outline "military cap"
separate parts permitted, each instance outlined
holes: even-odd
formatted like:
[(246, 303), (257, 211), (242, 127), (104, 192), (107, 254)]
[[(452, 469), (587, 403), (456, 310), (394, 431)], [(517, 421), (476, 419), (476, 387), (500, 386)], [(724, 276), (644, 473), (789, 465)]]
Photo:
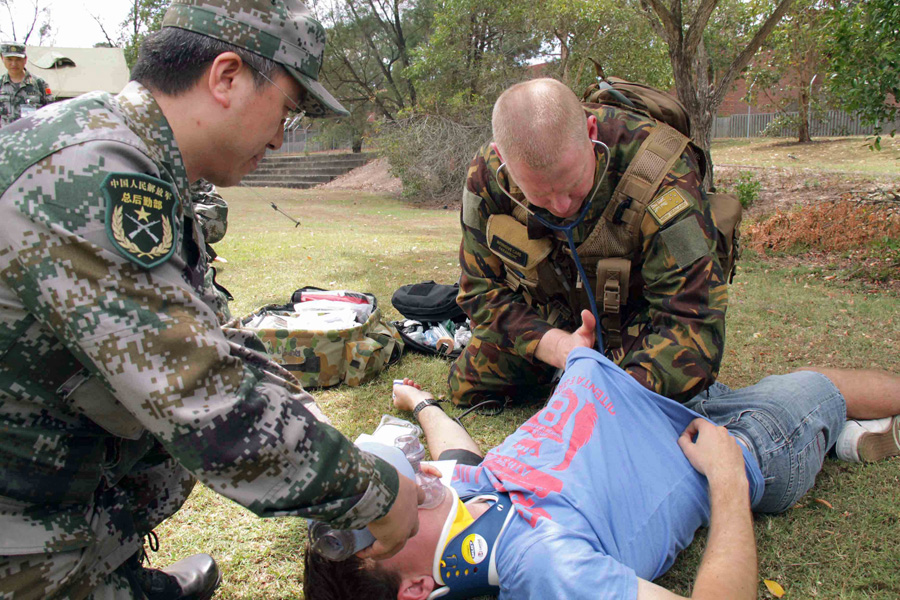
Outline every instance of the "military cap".
[(0, 54), (3, 57), (17, 57), (26, 58), (26, 48), (24, 44), (12, 43), (7, 42), (0, 45)]
[(162, 26), (179, 28), (205, 35), (242, 48), (281, 64), (308, 92), (300, 108), (312, 117), (347, 116), (348, 112), (317, 80), (322, 63), (326, 39), (324, 27), (312, 15), (307, 6), (298, 0), (173, 0), (164, 17)]

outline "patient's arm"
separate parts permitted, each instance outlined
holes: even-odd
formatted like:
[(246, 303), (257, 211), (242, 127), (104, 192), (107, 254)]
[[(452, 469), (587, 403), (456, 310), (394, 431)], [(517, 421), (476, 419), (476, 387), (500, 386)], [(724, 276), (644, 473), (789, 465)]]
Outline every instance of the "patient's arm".
[[(418, 413), (417, 419), (425, 434), (428, 447), (433, 458), (440, 458), (443, 453), (448, 450), (464, 450), (483, 457), (480, 449), (464, 428), (444, 413), (442, 409), (436, 406), (428, 406)], [(411, 412), (422, 400), (434, 398), (431, 394), (420, 389), (419, 385), (409, 379), (404, 379), (404, 385), (395, 384), (393, 388), (393, 403), (396, 408)]]
[[(679, 439), (679, 444), (692, 465), (708, 478), (711, 510), (708, 542), (693, 589), (691, 599), (754, 599), (757, 595), (757, 561), (749, 495), (749, 485), (746, 477), (742, 453), (737, 443), (724, 427), (718, 427), (701, 418), (691, 423)], [(681, 597), (647, 581), (639, 580), (638, 600), (661, 600)]]

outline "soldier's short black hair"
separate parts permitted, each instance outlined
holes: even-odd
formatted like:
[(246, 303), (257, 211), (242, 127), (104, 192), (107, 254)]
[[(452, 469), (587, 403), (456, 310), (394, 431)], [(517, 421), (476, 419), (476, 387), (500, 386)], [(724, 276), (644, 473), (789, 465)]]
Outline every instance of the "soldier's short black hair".
[(219, 55), (226, 52), (234, 52), (252, 69), (255, 84), (259, 87), (267, 83), (264, 75), (272, 79), (277, 69), (284, 69), (278, 63), (234, 45), (197, 33), (173, 27), (167, 27), (148, 36), (140, 46), (138, 58), (131, 71), (131, 79), (140, 83), (146, 87), (173, 96), (188, 91), (199, 79), (207, 67)]
[(397, 600), (401, 580), (399, 574), (379, 567), (373, 559), (363, 560), (353, 556), (343, 561), (331, 561), (310, 550), (307, 543), (304, 560), (304, 597), (308, 600), (336, 600), (365, 598), (367, 600)]

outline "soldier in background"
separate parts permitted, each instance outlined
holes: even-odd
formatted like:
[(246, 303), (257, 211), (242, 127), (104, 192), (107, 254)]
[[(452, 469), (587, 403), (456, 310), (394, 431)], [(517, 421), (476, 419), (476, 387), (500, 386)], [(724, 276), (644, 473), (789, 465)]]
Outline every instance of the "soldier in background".
[(52, 101), (51, 90), (44, 80), (30, 74), (25, 68), (27, 61), (25, 44), (5, 43), (0, 46), (0, 54), (7, 72), (0, 79), (0, 127), (5, 126), (24, 116), (28, 115)]
[[(575, 267), (563, 233), (550, 231), (526, 213), (530, 210), (557, 224), (573, 223), (592, 195), (593, 200), (573, 234), (576, 247), (581, 246), (596, 229), (616, 227), (621, 214), (608, 214), (613, 193), (655, 123), (641, 114), (607, 106), (582, 105), (571, 90), (553, 79), (538, 79), (515, 85), (504, 92), (495, 104), (492, 123), (495, 140), (480, 149), (470, 166), (463, 196), (460, 293), (457, 300), (473, 324), (473, 340), (451, 367), (449, 383), (454, 403), (466, 405), (505, 397), (521, 397), (528, 388), (537, 399), (546, 400), (554, 376), (574, 346), (594, 344), (595, 325)], [(602, 331), (608, 356), (649, 390), (682, 402), (707, 389), (716, 379), (724, 347), (727, 285), (716, 254), (717, 234), (695, 156), (687, 148), (670, 167), (641, 220), (638, 248), (618, 293), (627, 294), (619, 323), (604, 322)], [(605, 158), (598, 141), (610, 148), (609, 167), (604, 177)], [(581, 256), (589, 278), (595, 274), (596, 264)], [(602, 309), (605, 298), (597, 291), (597, 303)]]
[(417, 486), (384, 461), (358, 449), (330, 426), (292, 375), (267, 359), (256, 336), (220, 327), (213, 290), (208, 286), (205, 241), (190, 200), (190, 183), (203, 178), (216, 185), (233, 186), (257, 166), (267, 150), (281, 147), (284, 121), (292, 111), (320, 117), (347, 113), (317, 80), (324, 51), (325, 31), (298, 0), (173, 0), (158, 31), (144, 41), (129, 84), (116, 96), (98, 92), (47, 107), (0, 130), (0, 530), (0, 599), (98, 598), (207, 599), (218, 585), (218, 570), (211, 556), (198, 554), (160, 571), (141, 567), (142, 538), (181, 506), (197, 480), (261, 516), (311, 517), (341, 529), (367, 526), (378, 540), (365, 554), (375, 556), (395, 553), (417, 529)]

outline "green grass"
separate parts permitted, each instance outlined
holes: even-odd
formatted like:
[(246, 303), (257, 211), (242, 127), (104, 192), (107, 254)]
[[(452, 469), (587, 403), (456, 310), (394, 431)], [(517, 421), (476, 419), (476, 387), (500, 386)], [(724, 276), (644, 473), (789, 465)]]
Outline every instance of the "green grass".
[[(388, 318), (400, 318), (389, 302), (393, 291), (403, 284), (429, 280), (452, 284), (458, 277), (459, 216), (455, 211), (411, 209), (400, 201), (356, 192), (299, 192), (240, 188), (222, 190), (230, 206), (229, 233), (216, 249), (230, 262), (220, 266), (219, 280), (234, 293), (233, 314), (242, 316), (265, 304), (286, 301), (294, 290), (305, 285), (348, 288), (375, 293)], [(756, 529), (760, 547), (760, 578), (776, 579), (787, 591), (787, 598), (890, 598), (900, 596), (900, 502), (900, 459), (869, 466), (851, 466), (829, 461), (806, 502), (783, 516), (757, 519)], [(805, 365), (876, 367), (900, 371), (900, 299), (892, 295), (863, 293), (827, 285), (796, 271), (771, 269), (761, 261), (743, 261), (735, 280), (728, 317), (728, 344), (720, 380), (735, 387), (749, 384), (772, 372), (784, 372)], [(153, 565), (164, 565), (201, 550), (216, 557), (225, 578), (216, 599), (276, 599), (301, 597), (302, 550), (305, 527), (301, 519), (262, 519), (199, 485), (182, 510), (157, 530), (162, 544)], [(339, 429), (351, 438), (374, 428), (383, 413), (390, 413), (390, 380), (411, 375), (437, 395), (446, 393), (447, 362), (410, 353), (372, 382), (359, 388), (339, 387), (313, 393)], [(536, 409), (522, 406), (495, 417), (467, 416), (467, 427), (483, 449), (497, 444)], [(661, 583), (688, 594), (700, 558), (704, 535), (703, 532)], [(271, 201), (303, 223), (299, 228), (269, 207)], [(770, 597), (760, 582), (760, 598)], [(812, 500), (829, 501), (833, 509)]]
[[(799, 169), (810, 169), (823, 172), (846, 172), (896, 176), (900, 170), (900, 137), (883, 136), (882, 141), (882, 150), (873, 152), (867, 145), (865, 137), (814, 138), (810, 144), (798, 144), (793, 138), (740, 138), (718, 139), (712, 142), (711, 155), (715, 165), (734, 165)], [(815, 175), (811, 175), (808, 187), (819, 187)]]

